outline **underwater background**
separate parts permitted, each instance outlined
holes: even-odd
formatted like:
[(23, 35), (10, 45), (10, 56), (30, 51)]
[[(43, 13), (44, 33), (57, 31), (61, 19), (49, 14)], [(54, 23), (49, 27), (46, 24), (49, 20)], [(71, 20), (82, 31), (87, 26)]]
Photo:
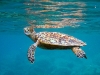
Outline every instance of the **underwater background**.
[[(0, 0), (0, 75), (100, 75), (100, 0)], [(67, 34), (75, 37), (87, 43), (87, 45), (83, 47), (80, 47), (86, 52), (87, 58), (88, 59), (85, 59), (77, 58), (74, 53), (70, 50), (45, 50), (38, 47), (37, 47), (35, 55), (35, 60), (34, 64), (32, 64), (28, 61), (27, 56), (27, 52), (30, 45), (34, 43), (33, 41), (32, 41), (24, 34), (23, 29), (24, 27), (32, 25), (59, 25), (60, 22), (61, 24), (65, 26), (61, 28), (36, 28), (35, 31), (38, 32), (46, 31), (55, 32), (59, 32)], [(62, 20), (67, 19), (67, 21), (63, 24)]]

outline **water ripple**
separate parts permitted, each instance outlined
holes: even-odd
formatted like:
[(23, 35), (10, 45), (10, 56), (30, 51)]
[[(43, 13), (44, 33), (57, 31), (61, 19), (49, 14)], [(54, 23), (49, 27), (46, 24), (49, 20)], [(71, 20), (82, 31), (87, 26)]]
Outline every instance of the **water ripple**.
[[(11, 32), (22, 31), (23, 27), (34, 24), (37, 25), (56, 25), (60, 22), (65, 19), (76, 19), (77, 21), (77, 23), (73, 22), (75, 23), (72, 24), (80, 26), (78, 28), (74, 29), (75, 31), (82, 30), (87, 32), (91, 32), (92, 33), (94, 31), (100, 32), (100, 1), (96, 0), (95, 1), (91, 0), (92, 1), (86, 1), (76, 2), (73, 0), (65, 0), (61, 1), (55, 0), (56, 1), (50, 0), (26, 0), (28, 1), (14, 0), (16, 1), (11, 0), (11, 2), (7, 1), (3, 0), (5, 1), (0, 1), (1, 6), (0, 7), (0, 32)], [(67, 24), (63, 26), (68, 26), (66, 25), (69, 23), (61, 23), (63, 24)], [(65, 27), (66, 30), (67, 27)]]

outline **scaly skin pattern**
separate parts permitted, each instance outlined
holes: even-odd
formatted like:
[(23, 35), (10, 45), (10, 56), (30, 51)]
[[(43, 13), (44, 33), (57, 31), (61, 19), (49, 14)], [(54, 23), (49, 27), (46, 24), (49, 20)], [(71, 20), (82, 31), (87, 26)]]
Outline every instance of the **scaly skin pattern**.
[(82, 46), (86, 45), (84, 42), (78, 39), (73, 37), (74, 36), (71, 36), (64, 34), (56, 32), (41, 32), (36, 34), (36, 39), (38, 39), (39, 38), (41, 43), (53, 45), (64, 46)]

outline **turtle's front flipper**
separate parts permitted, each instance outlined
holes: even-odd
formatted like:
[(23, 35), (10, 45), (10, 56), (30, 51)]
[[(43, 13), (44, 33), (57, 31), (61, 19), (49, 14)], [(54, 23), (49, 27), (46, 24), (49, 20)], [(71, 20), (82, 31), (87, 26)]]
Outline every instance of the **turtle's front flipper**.
[(75, 54), (77, 57), (82, 58), (86, 58), (87, 59), (85, 52), (79, 47), (73, 47), (72, 50)]
[(34, 63), (35, 57), (35, 50), (39, 43), (39, 40), (37, 40), (37, 42), (33, 44), (29, 47), (28, 54), (28, 60), (32, 63)]

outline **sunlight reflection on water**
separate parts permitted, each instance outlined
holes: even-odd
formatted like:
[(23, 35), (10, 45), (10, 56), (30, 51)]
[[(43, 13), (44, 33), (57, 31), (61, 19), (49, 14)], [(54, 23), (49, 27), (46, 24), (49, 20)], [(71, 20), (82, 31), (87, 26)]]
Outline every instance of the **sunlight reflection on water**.
[[(91, 2), (86, 1), (88, 2), (79, 1), (81, 2), (76, 2), (73, 0), (69, 1), (71, 0), (66, 1), (66, 0), (61, 1), (55, 0), (56, 1), (50, 0), (33, 0), (21, 1), (19, 0), (17, 1), (16, 0), (11, 2), (5, 1), (1, 1), (2, 6), (0, 8), (0, 25), (1, 23), (0, 30), (2, 32), (18, 32), (22, 31), (23, 27), (27, 26), (28, 25), (46, 25), (48, 29), (51, 25), (55, 26), (55, 28), (60, 25), (63, 27), (69, 26), (76, 27), (78, 26), (79, 27), (78, 30), (82, 30), (87, 32), (91, 32), (92, 34), (92, 31), (96, 32), (100, 32), (100, 22), (99, 24), (100, 18), (100, 9), (99, 0), (98, 2), (94, 1), (96, 2), (91, 1)], [(65, 22), (63, 21), (64, 19), (65, 21)], [(16, 1), (16, 4), (13, 3), (15, 3)], [(8, 6), (10, 7), (7, 7)]]

